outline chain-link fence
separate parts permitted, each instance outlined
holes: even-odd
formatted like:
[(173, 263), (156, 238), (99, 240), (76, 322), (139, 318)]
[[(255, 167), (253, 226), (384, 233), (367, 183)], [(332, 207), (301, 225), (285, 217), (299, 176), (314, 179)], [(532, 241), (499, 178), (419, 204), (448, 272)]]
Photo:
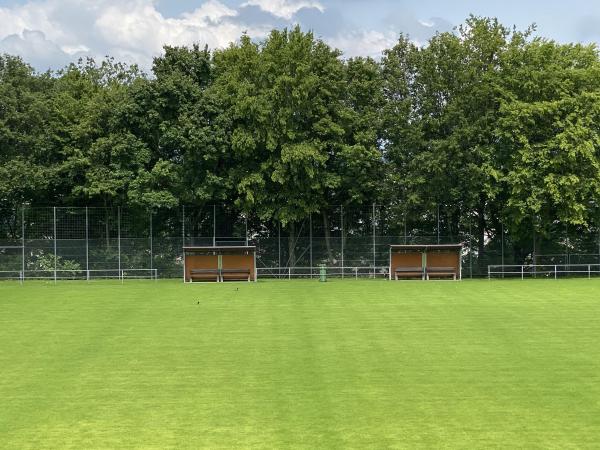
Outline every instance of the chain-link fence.
[(515, 265), (600, 264), (600, 230), (596, 228), (570, 227), (557, 221), (546, 227), (544, 232), (524, 231), (511, 236), (500, 223), (493, 232), (482, 228), (476, 217), (461, 216), (453, 221), (439, 206), (428, 211), (406, 211), (398, 207), (375, 205), (359, 208), (336, 206), (328, 208), (301, 221), (285, 224), (242, 214), (230, 205), (208, 205), (203, 207), (186, 207), (150, 211), (139, 209), (68, 207), (25, 207), (14, 210), (0, 210), (0, 278), (73, 278), (158, 276), (162, 278), (181, 277), (183, 269), (182, 247), (189, 246), (255, 245), (257, 249), (257, 263), (259, 274), (281, 276), (306, 273), (312, 274), (319, 264), (326, 264), (333, 274), (344, 276), (376, 276), (387, 270), (390, 244), (463, 243), (462, 272), (464, 278), (488, 276), (488, 265)]

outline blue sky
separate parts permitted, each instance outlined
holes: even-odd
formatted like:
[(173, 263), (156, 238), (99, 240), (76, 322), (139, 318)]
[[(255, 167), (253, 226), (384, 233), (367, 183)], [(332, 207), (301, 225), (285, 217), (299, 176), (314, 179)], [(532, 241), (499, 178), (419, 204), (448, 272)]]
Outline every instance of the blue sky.
[(521, 29), (536, 22), (538, 34), (560, 41), (600, 42), (600, 2), (578, 0), (564, 1), (526, 1), (506, 0), (501, 2), (466, 0), (442, 1), (427, 0), (413, 1), (371, 0), (197, 0), (0, 0), (0, 51), (19, 55), (39, 69), (58, 68), (85, 55), (100, 58), (108, 54), (127, 62), (135, 62), (147, 69), (164, 44), (185, 45), (197, 42), (221, 48), (244, 32), (260, 40), (272, 29), (299, 23), (305, 28), (314, 30), (317, 35), (349, 56), (361, 55), (377, 57), (383, 48), (392, 46), (400, 32), (407, 33), (417, 42), (422, 44), (437, 31), (447, 31), (459, 24), (470, 14), (498, 17), (505, 25), (515, 25)]

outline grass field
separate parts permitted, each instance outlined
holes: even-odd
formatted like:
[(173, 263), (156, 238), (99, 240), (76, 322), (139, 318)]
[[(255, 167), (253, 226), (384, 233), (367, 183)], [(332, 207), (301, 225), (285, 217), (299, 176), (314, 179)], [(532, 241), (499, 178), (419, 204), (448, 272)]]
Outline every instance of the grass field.
[(351, 281), (320, 283), (314, 281), (268, 282), (216, 285), (185, 285), (176, 281), (109, 283), (0, 283), (0, 448), (309, 448), (597, 448), (600, 437), (600, 280), (419, 282)]

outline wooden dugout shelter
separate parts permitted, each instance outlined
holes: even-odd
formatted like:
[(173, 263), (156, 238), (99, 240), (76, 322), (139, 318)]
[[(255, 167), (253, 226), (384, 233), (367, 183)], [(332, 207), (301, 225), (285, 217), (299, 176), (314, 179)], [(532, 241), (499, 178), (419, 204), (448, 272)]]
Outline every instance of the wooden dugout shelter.
[(213, 281), (217, 282), (232, 281), (256, 281), (257, 277), (256, 272), (256, 246), (211, 246), (209, 247), (184, 247), (184, 282), (203, 281)]
[(415, 278), (425, 280), (432, 278), (447, 278), (451, 277), (455, 280), (461, 279), (461, 262), (462, 244), (439, 244), (435, 245), (390, 245), (390, 259), (389, 278), (397, 280), (401, 278)]

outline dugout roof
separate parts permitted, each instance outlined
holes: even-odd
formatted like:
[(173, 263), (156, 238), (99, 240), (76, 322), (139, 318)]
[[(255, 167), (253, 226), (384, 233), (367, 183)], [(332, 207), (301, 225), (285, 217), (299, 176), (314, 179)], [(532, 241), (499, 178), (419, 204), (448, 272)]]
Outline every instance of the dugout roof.
[(447, 251), (455, 250), (457, 251), (462, 249), (463, 245), (461, 244), (406, 244), (402, 245), (391, 245), (390, 247), (392, 251), (396, 250), (401, 251), (419, 251), (423, 252), (441, 250), (449, 250)]
[(190, 247), (183, 247), (184, 253), (187, 255), (209, 255), (229, 254), (236, 253), (234, 254), (245, 253), (253, 253), (257, 250), (255, 246), (194, 246)]

